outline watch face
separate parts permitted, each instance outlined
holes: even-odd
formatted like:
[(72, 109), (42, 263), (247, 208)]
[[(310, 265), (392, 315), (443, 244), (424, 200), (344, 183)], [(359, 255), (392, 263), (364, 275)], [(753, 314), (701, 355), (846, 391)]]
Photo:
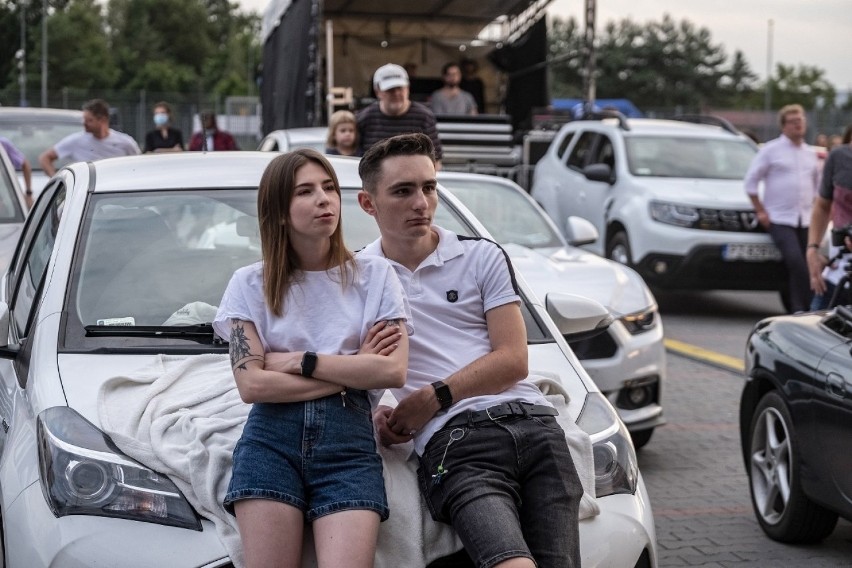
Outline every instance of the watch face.
[(441, 406), (441, 409), (446, 409), (452, 405), (452, 395), (448, 386), (444, 383), (440, 381), (436, 381), (433, 385), (435, 390), (437, 399)]

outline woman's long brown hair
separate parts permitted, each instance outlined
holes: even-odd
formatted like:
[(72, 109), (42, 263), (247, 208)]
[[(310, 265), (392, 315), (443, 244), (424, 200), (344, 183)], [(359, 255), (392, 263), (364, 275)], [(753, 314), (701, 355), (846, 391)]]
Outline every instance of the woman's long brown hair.
[[(277, 157), (270, 162), (261, 178), (258, 195), (258, 217), (262, 252), (264, 296), (271, 312), (280, 318), (285, 297), (299, 268), (298, 259), (289, 238), (290, 217), (289, 213), (295, 187), (296, 171), (309, 162), (314, 162), (324, 169), (332, 180), (339, 197), (341, 192), (338, 179), (332, 166), (322, 154), (310, 149), (299, 149)], [(350, 263), (353, 259), (352, 253), (345, 247), (342, 231), (342, 220), (338, 211), (338, 224), (330, 239), (330, 248), (326, 269), (339, 268), (341, 281), (345, 285), (349, 278)]]

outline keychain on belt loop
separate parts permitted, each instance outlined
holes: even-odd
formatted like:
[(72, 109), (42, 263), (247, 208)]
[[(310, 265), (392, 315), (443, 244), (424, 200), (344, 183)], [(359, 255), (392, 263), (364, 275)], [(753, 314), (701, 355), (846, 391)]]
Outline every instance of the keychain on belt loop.
[(450, 445), (455, 441), (461, 440), (466, 432), (460, 428), (455, 428), (450, 433), (450, 437), (444, 452), (440, 463), (437, 468), (437, 473), (432, 475), (433, 485), (437, 485), (441, 483), (443, 476), (449, 472), (449, 470), (444, 468), (443, 464)]

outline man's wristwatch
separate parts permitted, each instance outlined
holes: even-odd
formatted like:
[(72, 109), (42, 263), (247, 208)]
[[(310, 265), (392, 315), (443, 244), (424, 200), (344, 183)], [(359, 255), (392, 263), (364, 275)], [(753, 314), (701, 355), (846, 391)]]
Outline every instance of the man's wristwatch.
[(448, 386), (444, 382), (439, 380), (432, 383), (431, 384), (435, 391), (436, 397), (440, 405), (441, 410), (445, 410), (452, 406), (453, 402), (452, 394)]
[(300, 373), (303, 377), (311, 378), (317, 364), (318, 357), (316, 353), (310, 351), (306, 351), (303, 355), (300, 366)]

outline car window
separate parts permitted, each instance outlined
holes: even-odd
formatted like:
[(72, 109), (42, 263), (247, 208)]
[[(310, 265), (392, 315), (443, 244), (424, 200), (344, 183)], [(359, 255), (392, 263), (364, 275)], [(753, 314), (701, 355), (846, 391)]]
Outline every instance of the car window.
[(573, 132), (568, 132), (560, 142), (557, 151), (557, 156), (561, 159), (563, 158), (567, 149), (574, 137), (575, 132), (571, 131)]
[(738, 138), (726, 139), (711, 139), (692, 137), (632, 136), (624, 138), (629, 170), (637, 176), (677, 177), (711, 179), (743, 179), (756, 152), (755, 148), (747, 142)]
[[(11, 116), (0, 114), (0, 130), (28, 159), (33, 170), (41, 170), (38, 158), (41, 153), (53, 146), (63, 138), (74, 133), (82, 132), (82, 119), (59, 117), (53, 118), (33, 115)], [(54, 161), (57, 170), (68, 163), (69, 159)]]
[(580, 170), (585, 166), (597, 134), (593, 132), (583, 132), (570, 152), (566, 165), (570, 168)]
[(31, 314), (35, 304), (38, 291), (45, 276), (48, 263), (53, 250), (65, 202), (65, 185), (59, 187), (51, 199), (41, 201), (44, 205), (40, 210), (32, 236), (27, 242), (28, 246), (17, 264), (17, 288), (14, 292), (12, 310), (19, 337), (27, 337), (32, 319)]
[[(136, 194), (94, 194), (90, 200), (76, 255), (69, 311), (81, 325), (116, 326), (153, 326), (172, 325), (176, 317), (182, 324), (210, 322), (231, 276), (236, 269), (256, 262), (261, 256), (257, 234), (256, 191), (209, 190), (188, 192), (151, 192)], [(194, 314), (200, 321), (190, 322), (180, 314)]]
[[(177, 327), (211, 322), (227, 285), (235, 270), (261, 260), (261, 254), (256, 213), (256, 189), (158, 191), (90, 194), (74, 255), (69, 292), (66, 297), (66, 327), (62, 350), (139, 348), (210, 349), (211, 339), (194, 341), (194, 345), (187, 346), (189, 338), (168, 334), (121, 334), (120, 328), (130, 326)], [(342, 191), (342, 219), (347, 247), (356, 251), (379, 236), (375, 220), (357, 205), (357, 188), (349, 188)], [(434, 222), (463, 235), (474, 235), (472, 229), (447, 203), (441, 203)], [(528, 325), (531, 341), (548, 340), (548, 334), (530, 318)], [(34, 257), (31, 263), (33, 275), (45, 264), (41, 257)]]
[(458, 180), (452, 179), (441, 181), (477, 218), (487, 229), (499, 244), (515, 244), (530, 248), (559, 247), (565, 245), (558, 235), (542, 214), (521, 192), (498, 181), (491, 181), (485, 178)]
[(601, 134), (596, 148), (588, 163), (591, 164), (603, 164), (608, 165), (611, 169), (615, 170), (615, 156), (612, 142), (608, 136)]

